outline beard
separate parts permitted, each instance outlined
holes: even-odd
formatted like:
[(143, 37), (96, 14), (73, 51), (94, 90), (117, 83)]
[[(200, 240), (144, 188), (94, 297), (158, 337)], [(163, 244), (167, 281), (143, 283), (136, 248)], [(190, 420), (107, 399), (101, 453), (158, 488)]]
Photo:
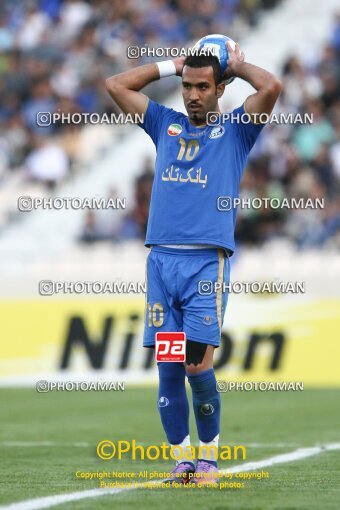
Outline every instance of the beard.
[(206, 119), (205, 115), (202, 115), (202, 113), (195, 112), (191, 112), (190, 114), (189, 112), (189, 119), (195, 124), (201, 124), (206, 123)]

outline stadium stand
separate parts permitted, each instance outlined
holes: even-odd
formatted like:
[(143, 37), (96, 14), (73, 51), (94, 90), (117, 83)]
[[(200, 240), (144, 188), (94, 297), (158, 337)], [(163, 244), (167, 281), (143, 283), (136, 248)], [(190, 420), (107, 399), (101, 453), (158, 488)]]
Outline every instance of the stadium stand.
[[(339, 98), (340, 18), (336, 13), (336, 2), (331, 0), (327, 9), (317, 3), (312, 12), (306, 10), (305, 1), (201, 1), (196, 16), (191, 0), (137, 2), (64, 0), (11, 2), (4, 0), (0, 12), (0, 199), (2, 205), (0, 219), (0, 249), (3, 268), (24, 271), (25, 263), (31, 268), (36, 264), (49, 269), (58, 267), (56, 260), (66, 268), (94, 266), (101, 260), (107, 268), (117, 253), (133, 252), (143, 254), (142, 240), (145, 232), (148, 194), (150, 190), (153, 148), (136, 126), (36, 126), (37, 111), (88, 112), (114, 112), (114, 107), (104, 88), (104, 77), (145, 61), (125, 58), (128, 45), (181, 46), (208, 33), (223, 32), (239, 40), (249, 60), (279, 73), (285, 87), (276, 111), (313, 112), (315, 121), (312, 126), (273, 125), (266, 128), (251, 156), (242, 187), (243, 196), (294, 197), (325, 197), (325, 209), (312, 211), (287, 210), (279, 212), (264, 210), (240, 211), (237, 233), (238, 245), (263, 245), (284, 239), (299, 248), (339, 247), (340, 209), (339, 198), (340, 152)], [(21, 195), (44, 196), (105, 196), (112, 194), (127, 197), (128, 211), (120, 211), (111, 219), (100, 211), (90, 214), (80, 211), (53, 211), (17, 213), (17, 197)], [(174, 108), (182, 109), (177, 79), (162, 80), (147, 91), (152, 97)], [(249, 88), (237, 79), (227, 91), (223, 106), (226, 111), (239, 105)], [(305, 13), (298, 26), (284, 23), (299, 16)], [(134, 146), (133, 159), (125, 158), (130, 145)], [(257, 48), (261, 48), (261, 60), (256, 58)]]

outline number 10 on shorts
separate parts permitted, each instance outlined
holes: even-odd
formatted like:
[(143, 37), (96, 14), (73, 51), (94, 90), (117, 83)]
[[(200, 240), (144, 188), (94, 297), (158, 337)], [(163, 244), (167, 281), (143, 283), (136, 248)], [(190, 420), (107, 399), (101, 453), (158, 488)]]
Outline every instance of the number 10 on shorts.
[(183, 332), (156, 332), (155, 342), (156, 362), (185, 362), (186, 358), (186, 334)]

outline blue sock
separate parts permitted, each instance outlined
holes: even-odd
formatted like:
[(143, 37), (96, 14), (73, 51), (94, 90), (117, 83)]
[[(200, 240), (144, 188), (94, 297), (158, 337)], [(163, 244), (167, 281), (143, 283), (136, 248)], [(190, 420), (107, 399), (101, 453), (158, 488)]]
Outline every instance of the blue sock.
[(163, 427), (169, 443), (173, 445), (180, 444), (189, 433), (189, 405), (185, 385), (185, 369), (183, 363), (169, 362), (158, 362), (159, 380), (158, 407)]
[(206, 443), (211, 441), (219, 434), (220, 426), (220, 395), (216, 388), (216, 381), (214, 369), (212, 368), (197, 374), (188, 375), (188, 379), (192, 390), (193, 400), (193, 406), (195, 415), (198, 434), (200, 440)]

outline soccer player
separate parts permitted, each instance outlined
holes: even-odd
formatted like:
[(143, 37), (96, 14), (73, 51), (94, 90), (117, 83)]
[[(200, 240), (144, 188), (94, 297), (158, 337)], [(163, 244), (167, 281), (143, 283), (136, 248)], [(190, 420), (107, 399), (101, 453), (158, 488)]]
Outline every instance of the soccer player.
[[(228, 43), (229, 59), (228, 68), (222, 77), (218, 58), (210, 55), (192, 55), (158, 63), (144, 65), (106, 79), (107, 90), (124, 113), (144, 114), (144, 122), (140, 125), (155, 143), (157, 154), (145, 245), (151, 248), (147, 261), (147, 304), (143, 347), (154, 347), (156, 331), (185, 331), (187, 340), (185, 363), (169, 362), (158, 363), (159, 381), (158, 408), (165, 433), (178, 458), (170, 480), (186, 482), (193, 472), (191, 481), (203, 483), (217, 475), (217, 451), (220, 428), (220, 396), (216, 388), (216, 380), (213, 367), (213, 354), (219, 343), (228, 293), (222, 292), (224, 283), (228, 283), (230, 270), (229, 258), (234, 252), (235, 207), (225, 207), (222, 197), (238, 197), (241, 177), (250, 151), (263, 127), (256, 122), (261, 113), (270, 114), (281, 91), (281, 82), (270, 72), (246, 62), (237, 44), (234, 51)], [(214, 127), (207, 124), (207, 112), (220, 112), (218, 101), (225, 91), (224, 80), (233, 76), (245, 80), (253, 86), (255, 93), (246, 98), (243, 104), (232, 112), (233, 116)], [(182, 95), (188, 116), (156, 103), (139, 91), (149, 83), (175, 74), (182, 77)], [(187, 458), (190, 445), (189, 426), (189, 407), (185, 385), (186, 376), (190, 383), (201, 454), (196, 465)]]

